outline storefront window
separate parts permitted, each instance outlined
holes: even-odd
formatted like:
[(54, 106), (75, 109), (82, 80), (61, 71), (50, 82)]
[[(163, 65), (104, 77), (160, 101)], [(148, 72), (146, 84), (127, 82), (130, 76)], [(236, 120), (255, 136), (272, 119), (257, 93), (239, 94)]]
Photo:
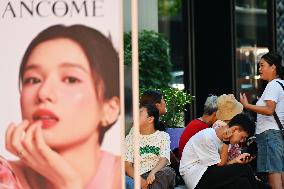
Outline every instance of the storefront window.
[(235, 9), (236, 39), (236, 90), (237, 88), (236, 94), (239, 94), (239, 92), (245, 92), (250, 102), (252, 102), (257, 98), (258, 94), (258, 90), (260, 86), (258, 71), (258, 63), (262, 55), (268, 52), (268, 39), (267, 12), (267, 0), (237, 0), (236, 2)]
[(277, 41), (277, 50), (283, 58), (284, 56), (284, 4), (283, 0), (276, 0), (276, 23)]
[(182, 7), (182, 0), (158, 0), (158, 32), (164, 34), (168, 40), (170, 44), (170, 57), (172, 65), (171, 77), (172, 77), (171, 81), (169, 84), (170, 86), (175, 88), (184, 89), (184, 83), (183, 79), (184, 75), (183, 67), (184, 61), (184, 41), (185, 35), (183, 26), (184, 26), (183, 22)]

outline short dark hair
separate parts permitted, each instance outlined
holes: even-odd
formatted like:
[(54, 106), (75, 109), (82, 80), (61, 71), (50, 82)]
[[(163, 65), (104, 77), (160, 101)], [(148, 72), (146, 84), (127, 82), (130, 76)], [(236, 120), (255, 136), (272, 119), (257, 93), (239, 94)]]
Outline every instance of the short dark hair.
[[(143, 106), (147, 104), (150, 104), (156, 107), (156, 103), (161, 103), (161, 101), (163, 98), (163, 94), (158, 90), (148, 90), (144, 91), (140, 98), (140, 106)], [(166, 124), (161, 121), (159, 121), (159, 123), (158, 128), (160, 128), (155, 130), (165, 131), (166, 129)]]
[(250, 137), (254, 135), (255, 131), (255, 123), (248, 115), (244, 113), (239, 113), (241, 114), (238, 114), (231, 119), (228, 124), (229, 127), (235, 126), (239, 126), (241, 130), (245, 131), (249, 136)]
[(141, 96), (140, 100), (140, 104), (141, 106), (146, 104), (150, 104), (155, 105), (157, 103), (161, 103), (161, 101), (163, 97), (162, 93), (160, 91), (156, 90), (146, 90), (146, 92), (145, 90)]
[(271, 67), (274, 64), (276, 67), (276, 75), (277, 73), (279, 77), (283, 79), (284, 75), (283, 77), (284, 72), (283, 74), (283, 69), (284, 69), (282, 65), (282, 59), (281, 55), (277, 54), (279, 53), (273, 52), (269, 52), (265, 54), (260, 58), (264, 59)]
[(151, 104), (143, 104), (145, 105), (141, 105), (140, 108), (145, 108), (147, 111), (148, 116), (150, 116), (154, 117), (154, 128), (155, 130), (159, 130), (162, 131), (162, 128), (160, 127), (159, 118), (159, 111), (156, 107), (155, 105)]

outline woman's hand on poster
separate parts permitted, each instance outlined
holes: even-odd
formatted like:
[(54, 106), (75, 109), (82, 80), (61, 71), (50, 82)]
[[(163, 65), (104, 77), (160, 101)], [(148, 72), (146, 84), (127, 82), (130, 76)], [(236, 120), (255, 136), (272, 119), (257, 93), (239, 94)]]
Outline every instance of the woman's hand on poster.
[(246, 109), (246, 107), (248, 103), (247, 97), (246, 97), (245, 93), (241, 94), (243, 93), (240, 93), (240, 102)]
[(6, 132), (6, 146), (7, 150), (20, 158), (22, 162), (43, 176), (57, 189), (78, 189), (83, 188), (81, 179), (75, 169), (70, 166), (66, 160), (53, 150), (45, 143), (42, 133), (42, 122), (38, 121), (33, 123), (31, 123), (25, 119), (23, 122), (17, 125), (13, 123), (10, 124)]

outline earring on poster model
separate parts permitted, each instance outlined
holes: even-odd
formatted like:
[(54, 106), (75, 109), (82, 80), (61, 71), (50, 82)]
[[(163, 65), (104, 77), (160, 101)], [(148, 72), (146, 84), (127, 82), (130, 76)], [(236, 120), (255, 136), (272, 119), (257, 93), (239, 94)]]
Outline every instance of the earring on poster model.
[(110, 125), (109, 124), (108, 120), (103, 120), (102, 123), (103, 127), (104, 126)]

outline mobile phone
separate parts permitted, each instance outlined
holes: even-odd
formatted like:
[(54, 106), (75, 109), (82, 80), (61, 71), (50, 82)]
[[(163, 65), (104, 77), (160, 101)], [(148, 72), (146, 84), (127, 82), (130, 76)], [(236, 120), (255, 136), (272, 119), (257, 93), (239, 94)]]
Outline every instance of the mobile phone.
[(254, 158), (256, 156), (252, 155), (249, 155), (244, 158), (239, 159), (242, 161), (246, 161)]

